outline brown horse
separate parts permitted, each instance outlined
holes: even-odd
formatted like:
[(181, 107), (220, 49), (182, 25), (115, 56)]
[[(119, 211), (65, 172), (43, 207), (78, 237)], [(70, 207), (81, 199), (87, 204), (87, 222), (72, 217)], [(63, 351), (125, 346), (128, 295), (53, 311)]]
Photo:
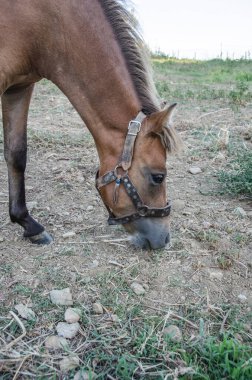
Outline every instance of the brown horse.
[(101, 165), (97, 177), (97, 187), (110, 214), (109, 220), (111, 224), (121, 223), (132, 236), (135, 245), (145, 248), (161, 248), (169, 242), (169, 220), (170, 206), (166, 200), (166, 153), (177, 148), (177, 135), (169, 124), (173, 106), (161, 110), (143, 54), (143, 43), (135, 27), (135, 22), (120, 0), (0, 0), (0, 92), (2, 103), (4, 138), (4, 153), (8, 168), (9, 188), (9, 209), (11, 221), (21, 225), (24, 229), (24, 236), (38, 244), (48, 244), (53, 240), (42, 226), (29, 215), (26, 205), (24, 175), (26, 165), (27, 139), (27, 116), (34, 83), (43, 78), (47, 78), (57, 85), (68, 98), (80, 115), (92, 134), (95, 141)]

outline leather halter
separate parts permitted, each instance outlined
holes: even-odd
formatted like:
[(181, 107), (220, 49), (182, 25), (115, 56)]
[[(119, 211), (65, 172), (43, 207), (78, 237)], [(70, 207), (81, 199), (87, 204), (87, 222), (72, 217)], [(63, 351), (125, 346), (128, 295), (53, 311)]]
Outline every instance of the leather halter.
[[(130, 121), (122, 155), (120, 160), (114, 170), (110, 171), (99, 177), (99, 171), (96, 175), (96, 188), (100, 194), (100, 188), (113, 182), (115, 182), (115, 190), (114, 194), (119, 191), (119, 186), (122, 184), (133, 203), (136, 209), (135, 213), (121, 217), (116, 217), (105, 203), (105, 205), (109, 213), (108, 223), (109, 225), (124, 224), (132, 222), (143, 217), (165, 217), (169, 215), (171, 210), (171, 204), (169, 201), (166, 206), (162, 208), (151, 208), (144, 204), (136, 188), (128, 176), (128, 170), (131, 166), (133, 156), (135, 141), (137, 136), (140, 131), (142, 123), (146, 116), (141, 110), (134, 120)], [(122, 175), (118, 174), (118, 170), (120, 168), (126, 173)], [(116, 203), (117, 199), (114, 199), (114, 203)]]

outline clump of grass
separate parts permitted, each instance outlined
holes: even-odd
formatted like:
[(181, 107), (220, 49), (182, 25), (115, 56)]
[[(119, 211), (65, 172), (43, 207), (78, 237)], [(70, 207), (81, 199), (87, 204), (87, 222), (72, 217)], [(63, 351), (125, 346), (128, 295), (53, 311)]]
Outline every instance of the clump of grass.
[(252, 195), (252, 152), (247, 150), (239, 151), (231, 161), (229, 165), (229, 171), (223, 170), (218, 173), (218, 179), (221, 184), (223, 193), (227, 193), (232, 195), (243, 194), (250, 196)]

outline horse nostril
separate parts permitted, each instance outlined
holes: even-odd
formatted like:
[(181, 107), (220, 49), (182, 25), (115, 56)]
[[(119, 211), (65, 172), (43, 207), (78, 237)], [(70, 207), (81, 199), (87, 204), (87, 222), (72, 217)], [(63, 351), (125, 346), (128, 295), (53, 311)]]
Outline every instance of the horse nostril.
[(168, 244), (170, 241), (170, 234), (168, 233), (165, 239), (165, 244)]

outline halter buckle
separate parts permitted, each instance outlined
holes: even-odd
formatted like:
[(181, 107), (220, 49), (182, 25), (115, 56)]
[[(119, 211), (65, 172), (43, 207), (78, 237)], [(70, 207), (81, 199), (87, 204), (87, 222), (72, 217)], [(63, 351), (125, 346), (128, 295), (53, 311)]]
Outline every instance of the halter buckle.
[(136, 135), (140, 132), (141, 126), (141, 122), (136, 120), (133, 120), (129, 122), (128, 129), (128, 135), (129, 135), (138, 136)]

